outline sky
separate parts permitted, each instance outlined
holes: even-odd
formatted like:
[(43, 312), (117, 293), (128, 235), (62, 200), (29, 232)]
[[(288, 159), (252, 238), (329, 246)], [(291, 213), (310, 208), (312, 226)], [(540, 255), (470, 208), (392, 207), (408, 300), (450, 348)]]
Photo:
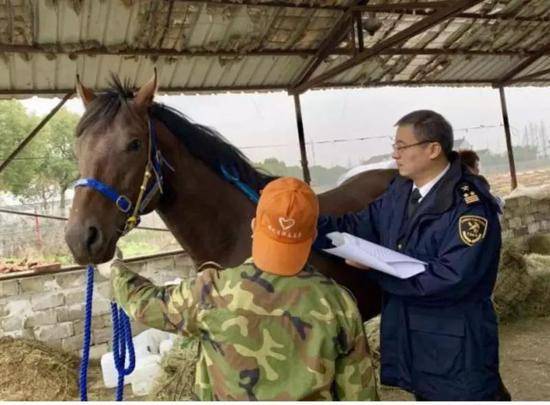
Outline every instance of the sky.
[[(389, 153), (395, 131), (394, 124), (402, 115), (417, 109), (433, 109), (447, 118), (454, 128), (456, 139), (465, 137), (477, 150), (488, 148), (495, 152), (502, 152), (506, 149), (499, 94), (498, 90), (490, 88), (404, 88), (387, 87), (353, 90), (324, 90), (308, 92), (300, 96), (309, 163), (327, 166), (339, 165), (352, 167), (374, 155)], [(275, 157), (291, 165), (299, 164), (298, 138), (293, 97), (284, 92), (275, 93), (160, 96), (155, 99), (176, 108), (196, 122), (215, 128), (231, 142), (241, 148), (252, 160), (257, 162), (269, 157)], [(543, 121), (550, 133), (550, 88), (508, 88), (506, 94), (513, 144), (521, 143), (524, 127), (531, 122), (538, 124)], [(46, 114), (60, 99), (33, 98), (22, 101), (28, 111), (40, 115)], [(66, 104), (69, 110), (82, 114), (83, 108), (80, 99), (72, 99)]]

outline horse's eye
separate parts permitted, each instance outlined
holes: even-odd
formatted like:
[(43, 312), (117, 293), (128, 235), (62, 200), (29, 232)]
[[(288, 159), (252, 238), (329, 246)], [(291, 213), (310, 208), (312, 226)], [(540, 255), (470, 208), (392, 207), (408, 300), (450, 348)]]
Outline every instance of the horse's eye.
[(134, 139), (129, 143), (127, 147), (127, 151), (138, 151), (141, 147), (142, 144), (140, 139)]

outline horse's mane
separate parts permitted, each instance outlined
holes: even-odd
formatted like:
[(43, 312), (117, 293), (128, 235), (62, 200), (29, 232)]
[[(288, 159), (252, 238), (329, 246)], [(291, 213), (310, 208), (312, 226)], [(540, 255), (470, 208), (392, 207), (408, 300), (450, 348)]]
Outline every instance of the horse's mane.
[[(258, 192), (268, 183), (275, 178), (256, 169), (247, 157), (214, 129), (193, 122), (182, 113), (168, 106), (158, 103), (153, 103), (150, 112), (151, 116), (159, 120), (183, 143), (190, 153), (211, 168), (215, 172), (219, 174), (222, 165), (231, 175), (237, 175), (240, 180), (248, 185)], [(127, 101), (134, 96), (128, 82), (122, 83), (116, 75), (112, 75), (109, 89), (97, 95), (95, 99), (89, 105), (76, 128), (76, 137), (80, 136), (86, 128), (98, 125), (108, 125), (114, 118), (123, 104), (127, 106)]]

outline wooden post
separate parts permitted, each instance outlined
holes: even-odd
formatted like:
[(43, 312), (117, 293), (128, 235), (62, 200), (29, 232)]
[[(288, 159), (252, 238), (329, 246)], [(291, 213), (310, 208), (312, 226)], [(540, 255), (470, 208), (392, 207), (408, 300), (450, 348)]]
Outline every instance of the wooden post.
[(308, 165), (304, 133), (302, 117), (300, 101), (299, 95), (295, 93), (294, 97), (297, 125), (299, 142), (301, 158), (301, 162), (303, 171), (303, 178), (306, 183), (309, 184), (311, 183), (311, 179), (309, 170)]
[(356, 29), (358, 41), (358, 51), (361, 52), (364, 50), (364, 39), (363, 32), (362, 17), (362, 13), (359, 11), (355, 13), (355, 17)]
[(50, 112), (47, 116), (45, 116), (42, 120), (31, 132), (14, 150), (0, 165), (0, 172), (2, 172), (8, 165), (24, 148), (38, 133), (42, 128), (57, 112), (65, 103), (65, 102), (71, 98), (75, 91), (69, 91), (63, 98)]
[(511, 179), (511, 187), (513, 191), (517, 187), (517, 181), (515, 165), (512, 146), (510, 128), (507, 109), (504, 89), (503, 87), (499, 87), (501, 106), (503, 118), (503, 122), (505, 131), (506, 141), (508, 156)]

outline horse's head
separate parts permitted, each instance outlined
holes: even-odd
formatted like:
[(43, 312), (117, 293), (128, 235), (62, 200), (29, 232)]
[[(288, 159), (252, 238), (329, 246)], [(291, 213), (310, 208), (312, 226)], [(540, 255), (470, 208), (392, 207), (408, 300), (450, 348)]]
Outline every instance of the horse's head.
[[(157, 85), (156, 75), (133, 96), (124, 90), (118, 79), (114, 80), (115, 88), (119, 90), (97, 94), (82, 85), (77, 76), (77, 91), (85, 106), (86, 110), (77, 127), (75, 148), (81, 179), (77, 184), (68, 223), (65, 230), (66, 241), (76, 261), (81, 264), (106, 262), (114, 255), (116, 242), (128, 226), (127, 221), (132, 215), (137, 204), (141, 187), (145, 186), (145, 193), (154, 199), (147, 205), (146, 212), (152, 211), (158, 198), (155, 192), (150, 192), (156, 180), (154, 167), (151, 163), (151, 134), (149, 130), (148, 109), (152, 104)], [(145, 177), (146, 168), (150, 172), (151, 176)]]

